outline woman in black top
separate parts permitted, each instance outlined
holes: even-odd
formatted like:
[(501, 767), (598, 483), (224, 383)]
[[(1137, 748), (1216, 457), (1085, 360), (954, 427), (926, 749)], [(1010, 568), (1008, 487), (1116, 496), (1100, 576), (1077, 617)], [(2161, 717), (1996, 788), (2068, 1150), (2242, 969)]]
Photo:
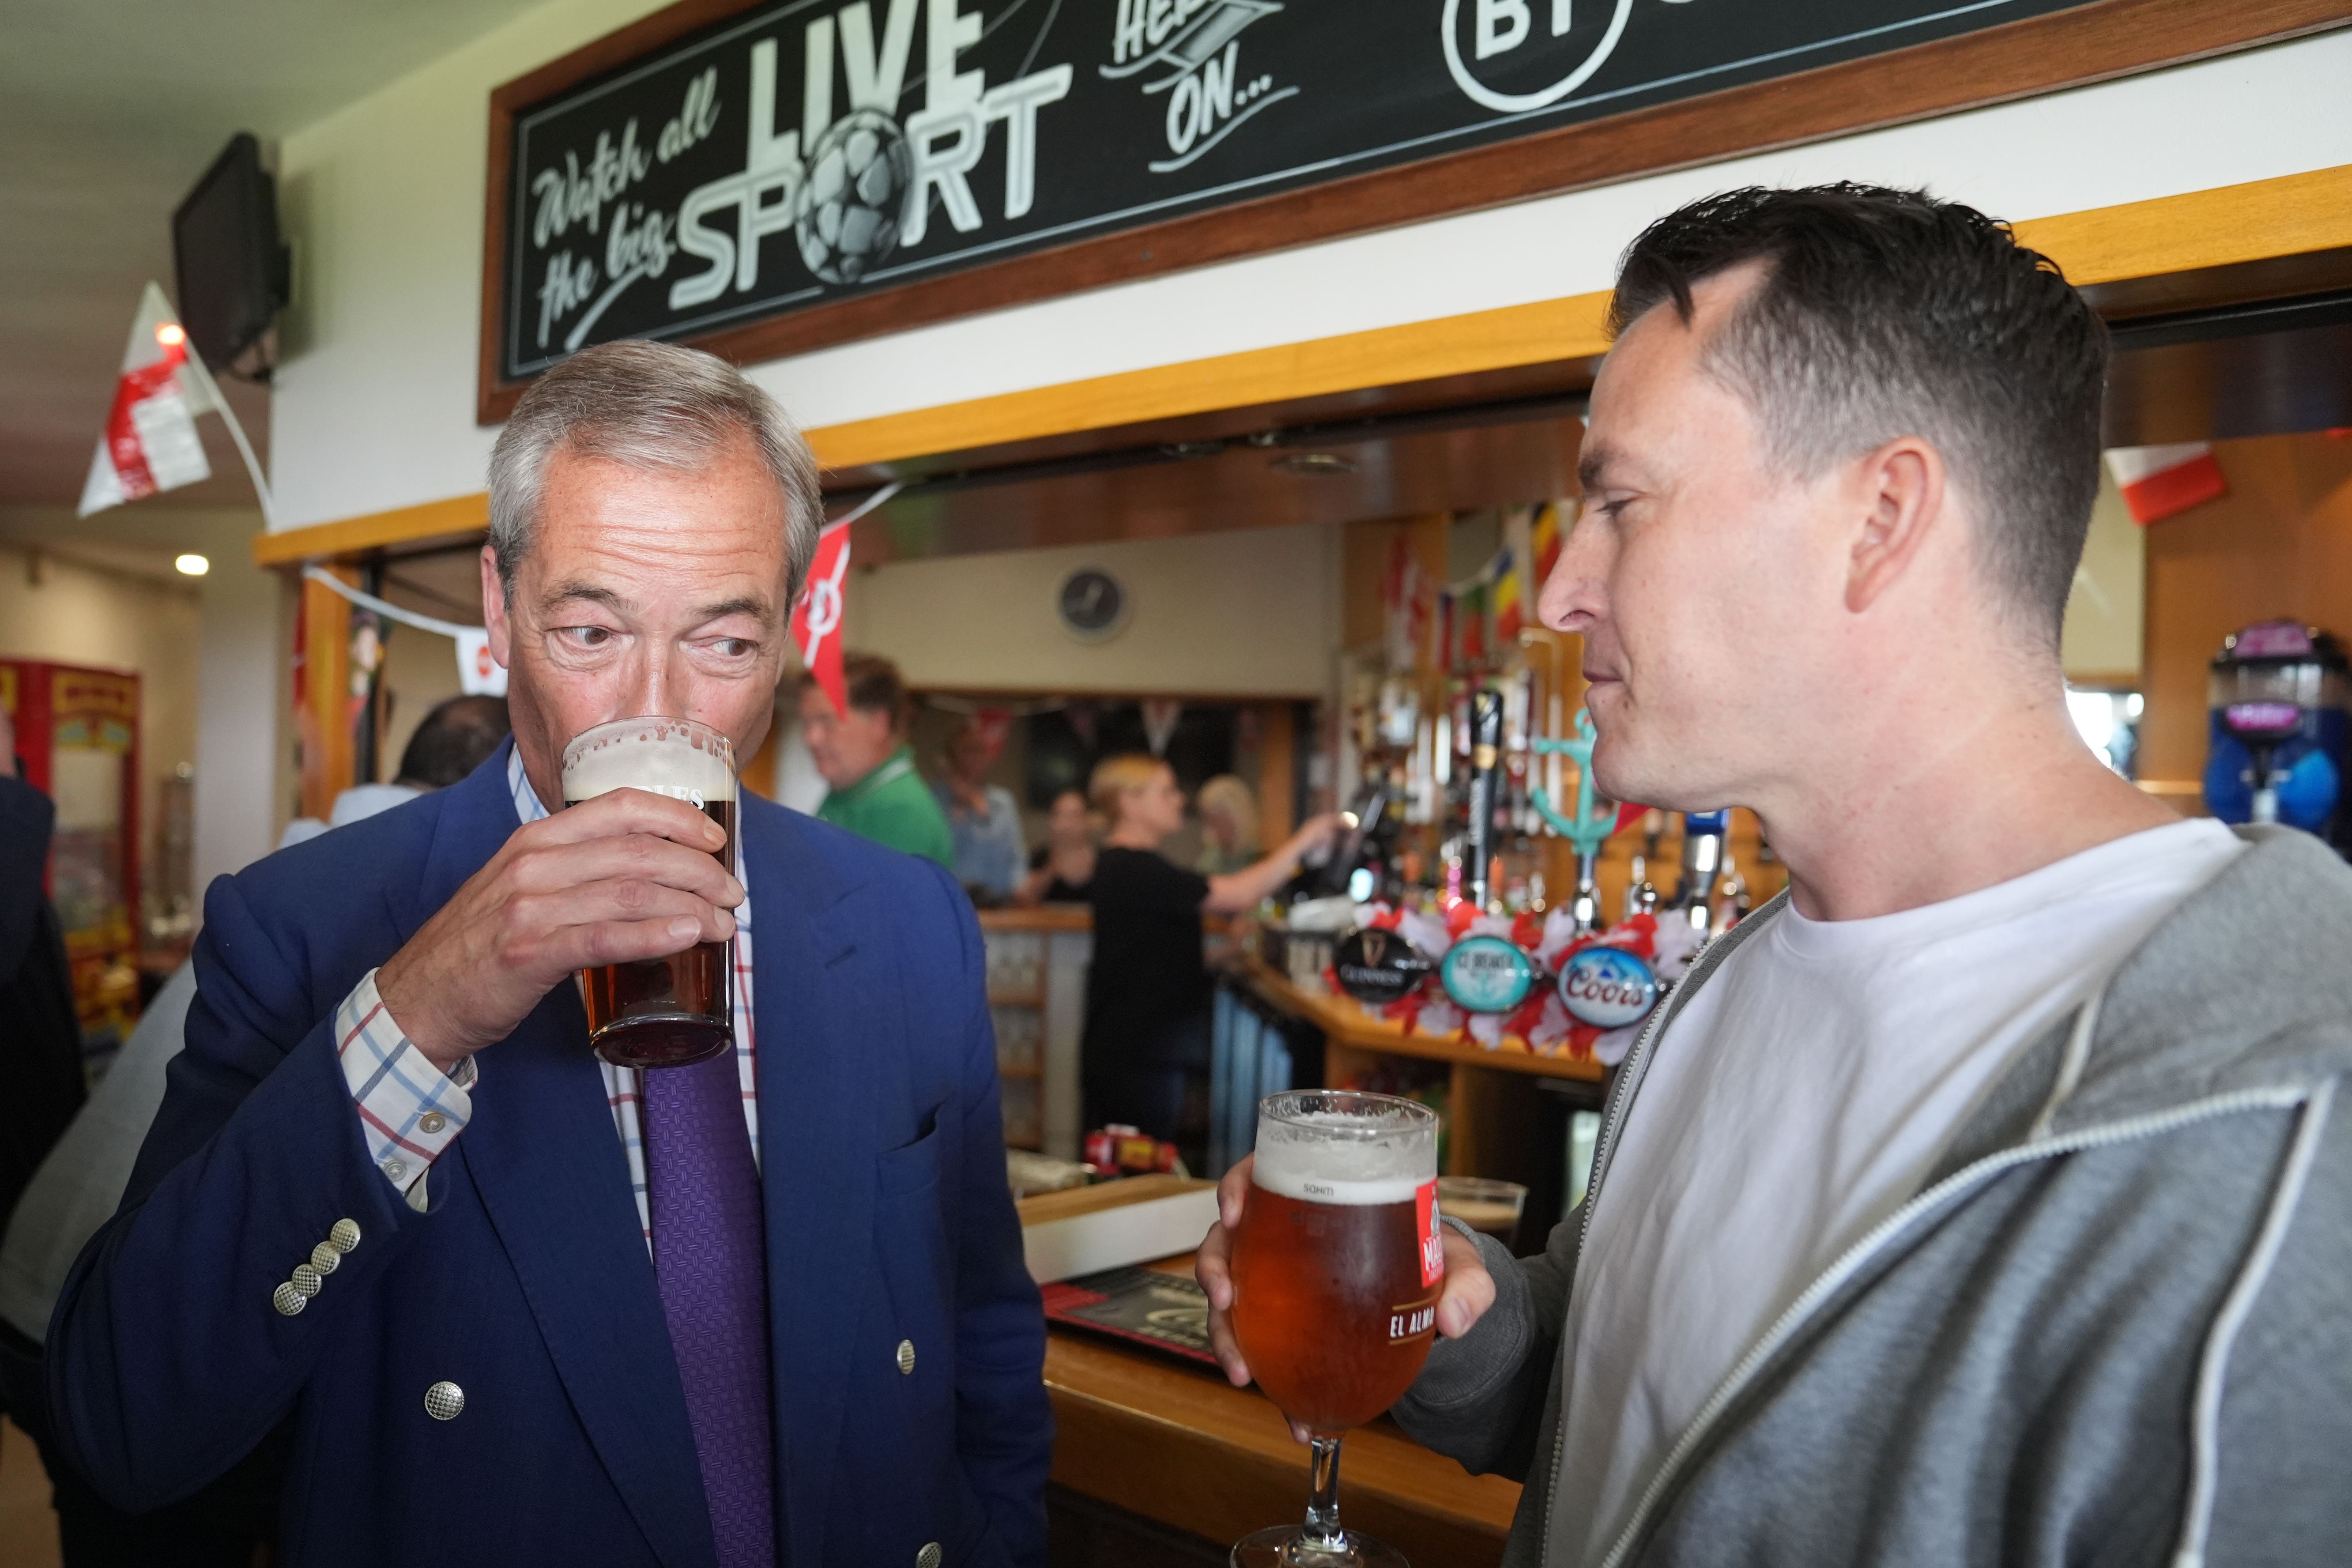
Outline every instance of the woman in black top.
[(1098, 855), (1094, 838), (1093, 821), (1085, 793), (1074, 788), (1062, 791), (1053, 802), (1048, 819), (1047, 842), (1032, 853), (1028, 877), (1013, 896), (1016, 905), (1033, 906), (1042, 903), (1086, 903)]
[(1185, 800), (1168, 764), (1148, 755), (1129, 754), (1105, 759), (1093, 773), (1088, 797), (1111, 825), (1097, 860), (1089, 895), (1095, 933), (1081, 1056), (1087, 1127), (1123, 1121), (1155, 1138), (1179, 1140), (1189, 1081), (1203, 1077), (1209, 1058), (1211, 984), (1202, 955), (1202, 915), (1246, 911), (1284, 882), (1305, 855), (1329, 840), (1339, 822), (1329, 814), (1311, 819), (1273, 853), (1240, 871), (1208, 877), (1177, 868), (1159, 853), (1159, 846), (1182, 826)]

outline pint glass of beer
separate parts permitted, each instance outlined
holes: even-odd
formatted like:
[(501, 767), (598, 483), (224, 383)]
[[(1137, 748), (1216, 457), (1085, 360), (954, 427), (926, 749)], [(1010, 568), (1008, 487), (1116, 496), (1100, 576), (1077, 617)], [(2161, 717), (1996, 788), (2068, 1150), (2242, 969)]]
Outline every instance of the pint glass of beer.
[(1406, 1568), (1394, 1550), (1339, 1527), (1337, 1501), (1338, 1453), (1342, 1434), (1382, 1414), (1408, 1388), (1429, 1352), (1444, 1268), (1436, 1192), (1437, 1115), (1417, 1101), (1369, 1093), (1304, 1089), (1262, 1100), (1252, 1185), (1232, 1250), (1233, 1330), (1259, 1384), (1287, 1416), (1312, 1433), (1312, 1495), (1305, 1523), (1256, 1531), (1233, 1549), (1234, 1568)]
[[(666, 958), (606, 964), (581, 972), (592, 1045), (600, 1057), (617, 1065), (641, 1068), (687, 1065), (715, 1057), (731, 1046), (731, 941), (703, 942)], [(730, 742), (725, 735), (692, 721), (649, 717), (617, 721), (585, 731), (567, 746), (562, 757), (562, 791), (566, 808), (617, 788), (635, 788), (685, 801), (699, 808), (727, 834), (716, 858), (732, 872), (735, 867), (737, 784)]]

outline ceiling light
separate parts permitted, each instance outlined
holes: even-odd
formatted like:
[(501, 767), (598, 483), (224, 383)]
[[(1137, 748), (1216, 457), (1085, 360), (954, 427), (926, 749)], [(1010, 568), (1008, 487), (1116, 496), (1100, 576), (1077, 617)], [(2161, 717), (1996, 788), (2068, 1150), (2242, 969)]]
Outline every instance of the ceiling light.
[(208, 573), (210, 563), (207, 557), (200, 553), (188, 552), (177, 555), (173, 563), (176, 570), (181, 574), (192, 576), (202, 576)]
[(1287, 455), (1273, 460), (1272, 467), (1290, 474), (1307, 476), (1332, 476), (1354, 473), (1359, 466), (1351, 459), (1333, 453), (1318, 452), (1304, 452)]
[(154, 331), (158, 342), (167, 346), (174, 346), (184, 343), (185, 340), (185, 331), (176, 323), (166, 322), (158, 325)]

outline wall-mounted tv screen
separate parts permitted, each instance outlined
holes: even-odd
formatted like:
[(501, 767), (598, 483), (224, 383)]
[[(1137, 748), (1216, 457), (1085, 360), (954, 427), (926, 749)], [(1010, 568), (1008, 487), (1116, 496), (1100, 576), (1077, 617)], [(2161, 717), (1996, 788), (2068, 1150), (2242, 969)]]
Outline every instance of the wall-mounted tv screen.
[(216, 370), (236, 369), (266, 379), (266, 356), (246, 357), (260, 343), (288, 299), (288, 253), (278, 228), (274, 181), (262, 164), (259, 146), (253, 134), (242, 132), (234, 137), (173, 213), (173, 226), (179, 311), (191, 341), (208, 365)]

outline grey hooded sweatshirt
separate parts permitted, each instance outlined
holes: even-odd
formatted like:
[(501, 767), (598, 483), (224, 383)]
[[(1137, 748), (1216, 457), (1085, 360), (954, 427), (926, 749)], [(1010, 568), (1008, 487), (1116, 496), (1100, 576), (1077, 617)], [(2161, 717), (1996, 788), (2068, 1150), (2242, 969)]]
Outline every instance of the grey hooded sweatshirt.
[[(1556, 1228), (1543, 1255), (1518, 1260), (1480, 1240), (1499, 1299), (1468, 1336), (1439, 1345), (1395, 1417), (1431, 1448), (1526, 1483), (1505, 1556), (1506, 1567), (2158, 1564), (2182, 1568), (2352, 1563), (2352, 1107), (2332, 1104), (2352, 1061), (2352, 870), (2314, 838), (2283, 829), (2243, 829), (2252, 846), (2160, 924), (2093, 1002), (2035, 1042), (1990, 1089), (1919, 1193), (1819, 1277), (1734, 1367), (1682, 1434), (1613, 1540), (1589, 1565), (1573, 1561), (1583, 1521), (1554, 1521), (1564, 1405), (1576, 1396), (1563, 1325), (1585, 1220), (1581, 1210)], [(1618, 1131), (1672, 1017), (1734, 949), (1782, 907), (1778, 900), (1712, 946), (1626, 1057), (1603, 1117), (1587, 1205), (1604, 1201)]]

